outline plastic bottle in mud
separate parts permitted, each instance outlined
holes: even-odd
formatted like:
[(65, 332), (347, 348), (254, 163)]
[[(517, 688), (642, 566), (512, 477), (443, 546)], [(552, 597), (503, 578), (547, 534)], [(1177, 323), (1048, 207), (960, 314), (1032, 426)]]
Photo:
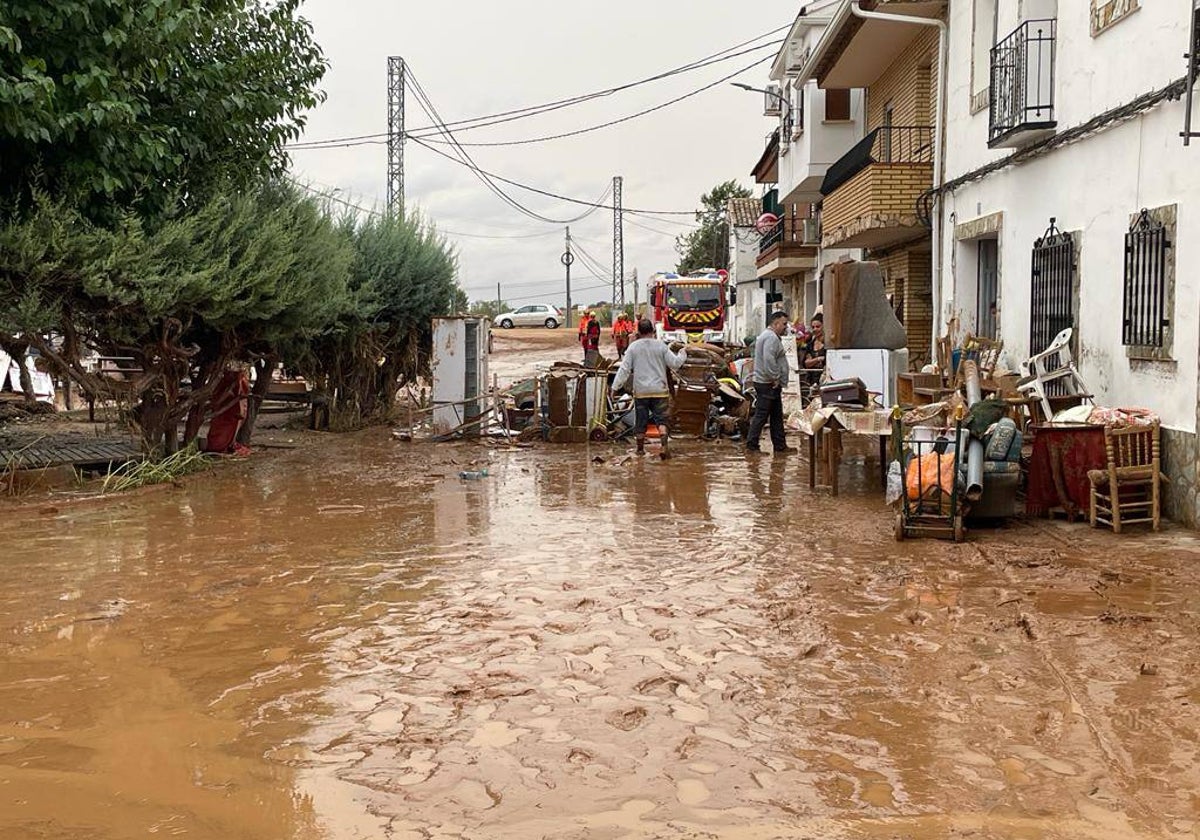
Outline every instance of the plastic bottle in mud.
[(488, 472), (486, 468), (481, 470), (468, 470), (460, 472), (459, 477), (463, 480), (479, 480), (488, 476)]

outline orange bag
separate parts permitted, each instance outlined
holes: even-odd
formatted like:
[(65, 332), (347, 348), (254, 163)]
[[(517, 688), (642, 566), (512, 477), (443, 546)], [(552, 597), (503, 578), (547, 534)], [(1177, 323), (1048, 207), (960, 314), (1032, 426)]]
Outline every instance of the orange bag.
[(910, 460), (906, 473), (906, 494), (911, 501), (918, 501), (922, 495), (929, 497), (939, 488), (948, 496), (953, 492), (955, 477), (955, 457), (953, 451), (940, 455), (934, 450), (925, 455)]

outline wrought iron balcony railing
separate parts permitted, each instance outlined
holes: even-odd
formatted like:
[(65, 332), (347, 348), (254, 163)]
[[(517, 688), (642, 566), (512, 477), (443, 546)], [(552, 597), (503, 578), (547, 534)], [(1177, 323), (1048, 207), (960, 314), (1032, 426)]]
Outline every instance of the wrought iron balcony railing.
[(872, 164), (900, 164), (933, 163), (933, 129), (929, 126), (884, 126), (870, 132), (828, 169), (820, 190), (823, 195), (827, 196)]
[(989, 146), (1001, 146), (1024, 132), (1046, 130), (1055, 128), (1054, 104), (1056, 41), (1056, 21), (1051, 18), (1025, 21), (991, 50), (991, 60)]
[(783, 215), (772, 229), (761, 237), (759, 250), (760, 256), (777, 245), (791, 245), (815, 247), (819, 244), (818, 225), (816, 219), (802, 217), (790, 212)]

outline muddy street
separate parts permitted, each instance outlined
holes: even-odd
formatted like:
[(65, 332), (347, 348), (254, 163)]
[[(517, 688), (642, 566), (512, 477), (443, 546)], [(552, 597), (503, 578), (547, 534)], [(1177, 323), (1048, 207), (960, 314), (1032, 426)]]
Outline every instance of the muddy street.
[[(1182, 531), (1119, 538), (1067, 524), (1016, 524), (965, 543), (897, 542), (876, 490), (833, 498), (808, 492), (799, 459), (747, 460), (732, 447), (682, 442), (672, 462), (627, 460), (624, 447), (515, 449), (398, 444), (377, 432), (321, 438), (320, 445), (230, 466), (175, 488), (91, 506), (7, 510), (0, 595), (0, 838), (182, 836), (204, 838), (655, 838), (945, 837), (1100, 838), (1197, 836), (1200, 778), (1199, 542)], [(875, 466), (848, 464), (846, 482), (870, 483)], [(486, 465), (484, 481), (460, 481), (459, 470)]]

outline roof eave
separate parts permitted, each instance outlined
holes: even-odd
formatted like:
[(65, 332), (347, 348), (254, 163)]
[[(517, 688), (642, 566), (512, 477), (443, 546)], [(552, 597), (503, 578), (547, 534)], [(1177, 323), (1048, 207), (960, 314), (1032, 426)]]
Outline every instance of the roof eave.
[(806, 81), (815, 78), (817, 70), (830, 50), (837, 41), (842, 29), (852, 17), (851, 7), (853, 0), (843, 0), (833, 15), (833, 19), (826, 27), (821, 37), (801, 71), (798, 77)]
[(790, 57), (789, 53), (791, 45), (800, 38), (804, 28), (823, 27), (830, 25), (833, 19), (824, 14), (813, 16), (802, 14), (798, 14), (784, 40), (771, 66), (769, 77), (774, 81), (780, 81), (788, 76), (787, 67)]

